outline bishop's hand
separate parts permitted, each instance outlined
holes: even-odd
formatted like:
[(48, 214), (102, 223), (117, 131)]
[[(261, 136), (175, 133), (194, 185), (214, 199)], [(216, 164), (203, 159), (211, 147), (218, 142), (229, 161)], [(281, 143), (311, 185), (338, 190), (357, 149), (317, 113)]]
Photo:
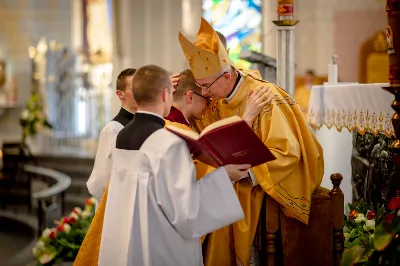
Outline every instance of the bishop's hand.
[(272, 91), (268, 86), (261, 86), (261, 87), (254, 90), (249, 91), (248, 97), (246, 101), (246, 106), (242, 117), (250, 127), (251, 127), (254, 120), (260, 112), (264, 106), (269, 105), (272, 101), (274, 97), (274, 95)]
[(248, 170), (251, 168), (251, 165), (249, 164), (235, 165), (231, 164), (229, 165), (225, 165), (224, 167), (229, 177), (232, 182), (235, 182), (239, 180), (244, 176), (247, 175)]
[(180, 79), (180, 73), (176, 73), (174, 74), (170, 77), (173, 87), (176, 87), (177, 86)]

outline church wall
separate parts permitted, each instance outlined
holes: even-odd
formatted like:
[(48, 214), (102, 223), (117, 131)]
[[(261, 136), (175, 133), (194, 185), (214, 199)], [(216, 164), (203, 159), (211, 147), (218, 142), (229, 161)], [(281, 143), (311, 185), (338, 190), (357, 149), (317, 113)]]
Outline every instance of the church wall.
[(0, 59), (5, 59), (7, 63), (8, 73), (8, 82), (11, 78), (11, 75), (15, 75), (18, 92), (17, 104), (20, 108), (6, 111), (4, 115), (0, 117), (0, 140), (20, 138), (22, 133), (20, 129), (18, 120), (22, 109), (30, 97), (31, 87), (31, 69), (28, 54), (28, 48), (33, 45), (37, 44), (41, 37), (45, 37), (49, 40), (54, 40), (60, 43), (70, 45), (71, 39), (71, 14), (70, 1), (58, 0), (21, 0), (17, 1), (13, 0), (2, 0), (0, 3)]
[[(309, 68), (314, 69), (318, 75), (327, 75), (328, 68), (327, 66), (330, 61), (333, 54), (338, 54), (339, 72), (339, 77), (344, 81), (357, 81), (358, 75), (358, 50), (362, 41), (371, 36), (381, 27), (385, 30), (386, 21), (385, 6), (385, 1), (377, 0), (338, 0), (334, 1), (320, 0), (295, 0), (295, 19), (301, 21), (296, 25), (295, 38), (296, 74), (301, 75)], [(264, 52), (268, 55), (276, 57), (276, 30), (270, 30), (273, 25), (271, 21), (276, 19), (276, 1), (264, 1)]]
[[(156, 64), (174, 73), (182, 70), (187, 67), (178, 39), (178, 31), (182, 29), (182, 2), (174, 0), (118, 0), (115, 9), (117, 31), (114, 60), (115, 77), (122, 70), (129, 67), (137, 68), (147, 64)], [(113, 97), (113, 112), (114, 114), (120, 109), (120, 103), (117, 97)]]
[(339, 67), (340, 79), (344, 81), (358, 81), (359, 63), (359, 54), (361, 45), (368, 39), (372, 37), (377, 31), (385, 31), (386, 27), (386, 14), (385, 10), (363, 10), (359, 11), (339, 11), (334, 14), (334, 46), (337, 54), (340, 54)]

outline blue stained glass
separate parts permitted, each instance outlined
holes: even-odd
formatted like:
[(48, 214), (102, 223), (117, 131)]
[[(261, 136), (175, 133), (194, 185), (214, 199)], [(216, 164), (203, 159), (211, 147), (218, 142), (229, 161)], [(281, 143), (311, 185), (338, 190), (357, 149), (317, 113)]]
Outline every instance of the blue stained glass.
[(238, 59), (240, 52), (246, 50), (251, 50), (259, 52), (262, 52), (262, 0), (202, 0), (203, 13), (203, 17), (212, 24), (215, 30), (219, 31), (226, 36), (230, 57), (238, 68), (248, 69), (250, 65), (248, 62)]

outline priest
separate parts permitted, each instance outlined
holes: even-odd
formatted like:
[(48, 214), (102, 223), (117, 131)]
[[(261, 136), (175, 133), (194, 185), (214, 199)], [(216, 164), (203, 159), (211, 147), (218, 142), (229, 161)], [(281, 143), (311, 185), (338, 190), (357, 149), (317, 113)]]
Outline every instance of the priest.
[(250, 165), (226, 165), (205, 176), (201, 181), (196, 181), (196, 171), (188, 147), (184, 141), (164, 128), (163, 117), (169, 113), (173, 98), (173, 88), (167, 71), (157, 66), (150, 65), (138, 68), (132, 83), (132, 91), (138, 107), (135, 117), (117, 136), (116, 147), (112, 152), (113, 163), (104, 219), (98, 266), (116, 265), (121, 266), (152, 265), (175, 266), (179, 265), (192, 266), (199, 266), (203, 264), (199, 238), (205, 234), (234, 222), (243, 218), (243, 211), (231, 183), (238, 180), (247, 170)]
[(297, 103), (282, 89), (275, 85), (248, 75), (245, 71), (236, 69), (230, 59), (217, 34), (208, 22), (202, 19), (200, 28), (194, 43), (190, 41), (180, 33), (179, 38), (182, 49), (198, 85), (202, 88), (202, 95), (213, 99), (212, 103), (205, 110), (200, 120), (193, 121), (196, 130), (201, 131), (207, 126), (216, 121), (234, 115), (243, 115), (245, 100), (249, 90), (259, 86), (269, 85), (274, 97), (271, 104), (264, 107), (252, 125), (253, 130), (278, 159), (250, 169), (249, 173), (253, 180), (252, 184), (242, 179), (234, 185), (245, 214), (245, 219), (235, 223), (231, 226), (215, 232), (209, 235), (207, 242), (205, 265), (242, 265), (249, 266), (251, 261), (252, 246), (259, 218), (263, 198), (266, 193), (277, 201), (286, 215), (307, 224), (309, 218), (311, 198), (312, 193), (321, 182), (323, 174), (323, 157), (322, 148), (310, 130)]
[(115, 142), (116, 137), (120, 130), (133, 119), (136, 108), (136, 103), (133, 97), (131, 89), (131, 85), (134, 73), (135, 73), (136, 69), (129, 68), (124, 70), (118, 75), (116, 83), (116, 94), (120, 100), (122, 105), (120, 110), (113, 120), (106, 124), (100, 133), (97, 152), (96, 154), (94, 166), (91, 174), (87, 182), (87, 187), (91, 195), (100, 201), (108, 183), (111, 173), (111, 151)]

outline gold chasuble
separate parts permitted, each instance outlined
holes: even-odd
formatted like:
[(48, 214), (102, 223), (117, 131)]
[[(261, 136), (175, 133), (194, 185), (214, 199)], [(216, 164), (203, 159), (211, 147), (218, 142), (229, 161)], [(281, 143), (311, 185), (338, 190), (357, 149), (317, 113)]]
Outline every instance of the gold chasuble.
[[(196, 169), (196, 179), (198, 180), (200, 179), (210, 172), (216, 169), (203, 163), (197, 160), (194, 160), (194, 162)], [(193, 130), (193, 129), (184, 124), (176, 122), (172, 122), (168, 120), (165, 120), (166, 124), (164, 125), (172, 125), (176, 127), (188, 130)]]
[(311, 89), (305, 85), (298, 87), (295, 89), (295, 93), (294, 97), (296, 101), (299, 105), (303, 113), (304, 118), (307, 120), (308, 110)]
[[(196, 130), (201, 131), (207, 126), (221, 119), (236, 115), (242, 117), (249, 91), (267, 85), (274, 95), (273, 101), (268, 105), (264, 107), (254, 121), (252, 127), (254, 131), (271, 151), (277, 159), (250, 169), (255, 175), (258, 184), (251, 184), (248, 179), (243, 179), (234, 184), (245, 215), (243, 220), (210, 234), (207, 239), (204, 265), (211, 266), (250, 265), (251, 251), (260, 213), (263, 198), (266, 193), (280, 203), (281, 207), (286, 215), (308, 224), (312, 192), (321, 184), (324, 169), (322, 148), (310, 130), (297, 103), (282, 89), (271, 83), (253, 78), (244, 72), (240, 72), (241, 77), (237, 88), (233, 88), (234, 94), (228, 103), (226, 99), (214, 101), (204, 112), (201, 120), (193, 121)], [(194, 44), (189, 41), (180, 33), (179, 38), (183, 50), (192, 71), (196, 79), (202, 79), (219, 73), (226, 70), (227, 56), (225, 50), (217, 37), (216, 33), (208, 22), (202, 19), (200, 29)]]

